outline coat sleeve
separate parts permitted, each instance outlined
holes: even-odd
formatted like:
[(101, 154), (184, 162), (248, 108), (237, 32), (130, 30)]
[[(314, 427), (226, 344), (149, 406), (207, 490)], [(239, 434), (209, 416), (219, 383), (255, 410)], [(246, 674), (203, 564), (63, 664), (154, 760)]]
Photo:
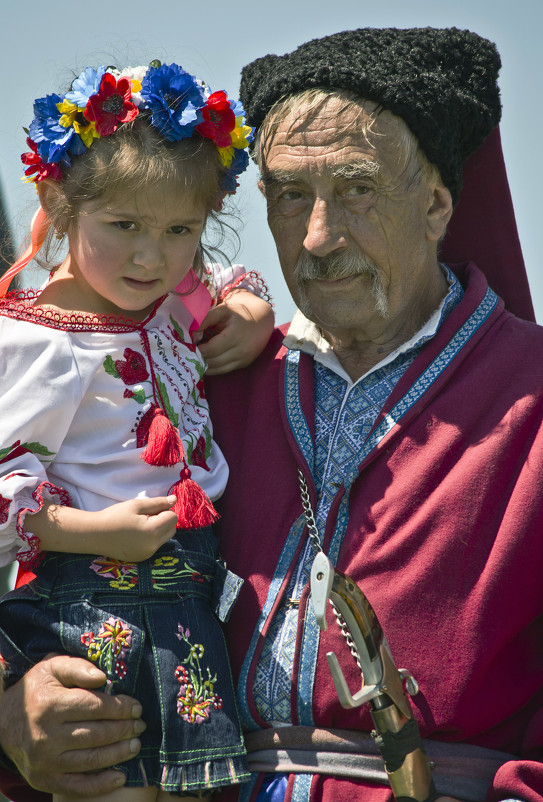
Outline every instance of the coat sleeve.
[(48, 481), (48, 468), (59, 452), (81, 398), (81, 380), (68, 333), (44, 326), (2, 317), (0, 326), (0, 565), (9, 564), (16, 556), (22, 564), (32, 565), (39, 552), (39, 541), (32, 533), (27, 516), (40, 510), (47, 499), (69, 506), (70, 500), (67, 492)]

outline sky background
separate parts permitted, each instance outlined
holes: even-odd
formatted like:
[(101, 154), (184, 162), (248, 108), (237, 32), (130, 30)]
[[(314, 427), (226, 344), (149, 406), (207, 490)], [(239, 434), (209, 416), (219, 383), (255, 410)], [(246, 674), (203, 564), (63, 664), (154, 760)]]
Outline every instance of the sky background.
[[(206, 81), (213, 90), (223, 89), (237, 99), (241, 67), (255, 58), (270, 53), (284, 54), (310, 39), (357, 27), (457, 27), (470, 29), (496, 42), (503, 61), (500, 83), (503, 103), (502, 140), (519, 231), (538, 321), (543, 323), (543, 279), (538, 251), (543, 173), (541, 146), (543, 116), (541, 82), (543, 2), (537, 0), (279, 0), (251, 4), (177, 0), (133, 1), (126, 3), (96, 0), (91, 3), (27, 0), (2, 0), (2, 23), (0, 29), (0, 51), (4, 76), (0, 93), (0, 179), (15, 242), (19, 244), (25, 236), (37, 201), (32, 185), (23, 184), (20, 155), (26, 148), (23, 127), (31, 124), (33, 99), (55, 92), (64, 92), (72, 77), (88, 65), (115, 64), (119, 66), (145, 64), (155, 57), (166, 63), (174, 61)], [(254, 166), (243, 175), (236, 200), (242, 246), (235, 260), (261, 271), (271, 287), (279, 323), (291, 317), (293, 305), (284, 286), (271, 236), (267, 229), (264, 204), (256, 188), (256, 171)]]

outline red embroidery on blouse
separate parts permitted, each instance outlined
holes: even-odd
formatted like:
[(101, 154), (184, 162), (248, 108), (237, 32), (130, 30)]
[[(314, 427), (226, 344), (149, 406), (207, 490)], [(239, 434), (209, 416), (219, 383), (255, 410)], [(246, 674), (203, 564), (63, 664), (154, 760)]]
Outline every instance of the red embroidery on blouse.
[(34, 567), (40, 563), (45, 553), (41, 551), (41, 543), (39, 538), (35, 535), (24, 531), (24, 520), (27, 513), (37, 513), (43, 508), (44, 502), (44, 490), (51, 496), (57, 496), (57, 503), (66, 506), (72, 506), (70, 495), (65, 489), (56, 486), (48, 482), (43, 482), (32, 492), (32, 497), (38, 506), (34, 508), (27, 507), (19, 509), (17, 516), (17, 532), (22, 541), (26, 543), (29, 548), (25, 551), (17, 555), (17, 559), (22, 567), (26, 569)]
[(102, 315), (84, 312), (65, 312), (46, 306), (35, 306), (34, 302), (40, 295), (42, 291), (30, 290), (9, 292), (4, 298), (0, 299), (0, 316), (11, 318), (66, 331), (106, 331), (114, 333), (120, 333), (139, 329), (152, 319), (164, 301), (169, 296), (163, 296), (157, 300), (149, 315), (141, 322), (119, 315)]
[(4, 497), (0, 495), (0, 524), (3, 524), (7, 522), (9, 509), (11, 502), (11, 500)]
[(132, 349), (126, 348), (123, 353), (125, 360), (115, 360), (115, 366), (121, 378), (126, 385), (131, 385), (145, 381), (149, 378), (149, 373), (146, 366), (145, 357)]

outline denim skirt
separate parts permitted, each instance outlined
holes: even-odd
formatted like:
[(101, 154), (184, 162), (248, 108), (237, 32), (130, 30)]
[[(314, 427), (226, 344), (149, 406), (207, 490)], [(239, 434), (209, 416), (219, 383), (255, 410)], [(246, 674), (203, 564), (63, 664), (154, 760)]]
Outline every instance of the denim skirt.
[(7, 683), (13, 682), (51, 651), (87, 658), (107, 674), (106, 693), (124, 693), (136, 698), (142, 704), (147, 730), (141, 735), (142, 749), (138, 756), (116, 767), (126, 775), (128, 787), (154, 786), (178, 795), (197, 795), (202, 791), (249, 780), (243, 742), (224, 639), (218, 616), (224, 621), (242, 583), (217, 561), (217, 540), (211, 529), (181, 531), (144, 563), (127, 563), (100, 556), (48, 553), (36, 571), (36, 579), (0, 599), (0, 653), (7, 664)]

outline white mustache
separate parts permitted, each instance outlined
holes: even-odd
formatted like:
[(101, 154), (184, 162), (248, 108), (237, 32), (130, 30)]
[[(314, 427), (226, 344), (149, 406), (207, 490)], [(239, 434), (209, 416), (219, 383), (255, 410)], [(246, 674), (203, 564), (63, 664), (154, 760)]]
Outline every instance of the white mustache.
[(334, 280), (359, 275), (368, 275), (371, 279), (371, 291), (375, 301), (376, 309), (380, 316), (384, 318), (388, 317), (388, 300), (378, 268), (375, 263), (363, 255), (358, 253), (346, 252), (319, 257), (303, 250), (297, 262), (293, 274), (301, 290), (302, 311), (310, 317), (309, 303), (305, 294), (304, 283), (314, 279), (323, 279)]
[(299, 281), (306, 281), (316, 279), (338, 279), (356, 275), (369, 274), (374, 282), (378, 280), (379, 274), (377, 267), (373, 262), (362, 255), (348, 252), (319, 257), (303, 251), (297, 262), (294, 273), (295, 278)]

